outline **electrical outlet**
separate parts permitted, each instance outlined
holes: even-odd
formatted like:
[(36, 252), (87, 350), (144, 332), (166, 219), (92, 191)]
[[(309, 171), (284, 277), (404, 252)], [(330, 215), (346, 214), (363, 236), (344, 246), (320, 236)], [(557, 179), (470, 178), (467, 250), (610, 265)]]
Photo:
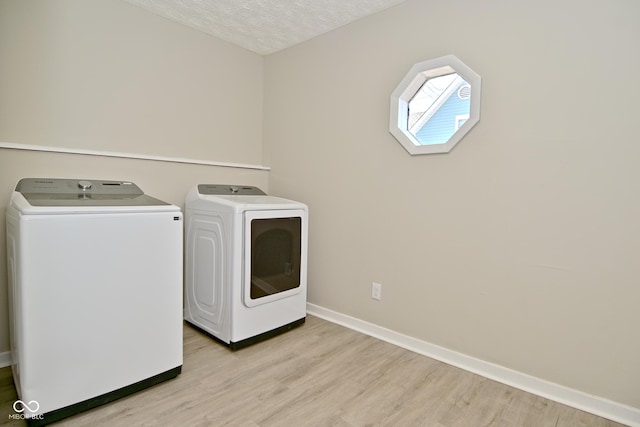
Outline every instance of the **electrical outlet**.
[(372, 285), (371, 291), (371, 295), (372, 299), (379, 300), (381, 300), (381, 289), (382, 285), (379, 283), (373, 282)]

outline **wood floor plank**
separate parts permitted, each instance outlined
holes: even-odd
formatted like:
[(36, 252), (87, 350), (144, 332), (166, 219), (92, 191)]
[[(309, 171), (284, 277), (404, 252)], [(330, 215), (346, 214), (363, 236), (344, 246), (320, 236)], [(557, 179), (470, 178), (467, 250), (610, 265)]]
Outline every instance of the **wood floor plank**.
[[(280, 336), (234, 352), (186, 324), (184, 328), (184, 362), (182, 374), (178, 377), (117, 401), (67, 419), (55, 424), (61, 426), (230, 426), (262, 427), (319, 426), (352, 427), (366, 426), (493, 427), (573, 427), (577, 426), (616, 427), (621, 425), (490, 380), (309, 315), (305, 324)], [(10, 368), (2, 368), (0, 374), (0, 414), (13, 414), (12, 405), (17, 397), (11, 381)], [(0, 421), (1, 425), (24, 425), (22, 421), (11, 420), (5, 415)]]

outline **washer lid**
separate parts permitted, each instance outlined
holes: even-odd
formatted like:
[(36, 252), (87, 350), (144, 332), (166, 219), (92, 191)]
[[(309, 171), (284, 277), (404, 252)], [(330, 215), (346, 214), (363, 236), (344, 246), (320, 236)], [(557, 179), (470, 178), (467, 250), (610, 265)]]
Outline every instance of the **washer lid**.
[(142, 190), (132, 182), (122, 181), (88, 180), (25, 178), (20, 180), (16, 186), (15, 191), (21, 193), (30, 205), (35, 206), (165, 206), (170, 204), (144, 194)]

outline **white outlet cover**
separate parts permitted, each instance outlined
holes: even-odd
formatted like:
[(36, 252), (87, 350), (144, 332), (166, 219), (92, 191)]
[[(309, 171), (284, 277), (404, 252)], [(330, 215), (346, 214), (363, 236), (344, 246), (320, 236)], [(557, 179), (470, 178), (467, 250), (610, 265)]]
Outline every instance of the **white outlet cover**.
[(372, 284), (372, 298), (376, 300), (380, 300), (381, 298), (381, 289), (382, 285), (378, 283), (374, 282)]

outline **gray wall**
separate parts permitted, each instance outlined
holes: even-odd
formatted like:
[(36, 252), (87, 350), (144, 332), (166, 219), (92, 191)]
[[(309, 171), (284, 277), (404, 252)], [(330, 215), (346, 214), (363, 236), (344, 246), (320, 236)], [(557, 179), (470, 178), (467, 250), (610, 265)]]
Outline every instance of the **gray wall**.
[[(464, 0), (438, 1), (411, 0), (391, 9), (265, 58), (265, 157), (271, 168), (270, 189), (310, 203), (309, 302), (404, 334), (569, 387), (640, 408), (640, 309), (640, 220), (640, 155), (638, 110), (640, 63), (640, 3), (628, 0), (606, 2), (489, 0), (480, 2)], [(483, 77), (481, 121), (449, 154), (411, 157), (388, 132), (389, 96), (413, 64), (452, 53)], [(381, 302), (370, 298), (372, 281), (383, 284)]]
[[(263, 57), (182, 26), (124, 2), (108, 0), (1, 0), (0, 5), (0, 143), (61, 147), (102, 152), (119, 152), (237, 163), (261, 164), (262, 132)], [(188, 190), (198, 183), (243, 183), (268, 189), (268, 171), (105, 157), (25, 151), (0, 148), (0, 249), (0, 353), (9, 351), (6, 272), (5, 211), (14, 185), (21, 177), (56, 177), (128, 180), (135, 182), (147, 193), (181, 206)]]

